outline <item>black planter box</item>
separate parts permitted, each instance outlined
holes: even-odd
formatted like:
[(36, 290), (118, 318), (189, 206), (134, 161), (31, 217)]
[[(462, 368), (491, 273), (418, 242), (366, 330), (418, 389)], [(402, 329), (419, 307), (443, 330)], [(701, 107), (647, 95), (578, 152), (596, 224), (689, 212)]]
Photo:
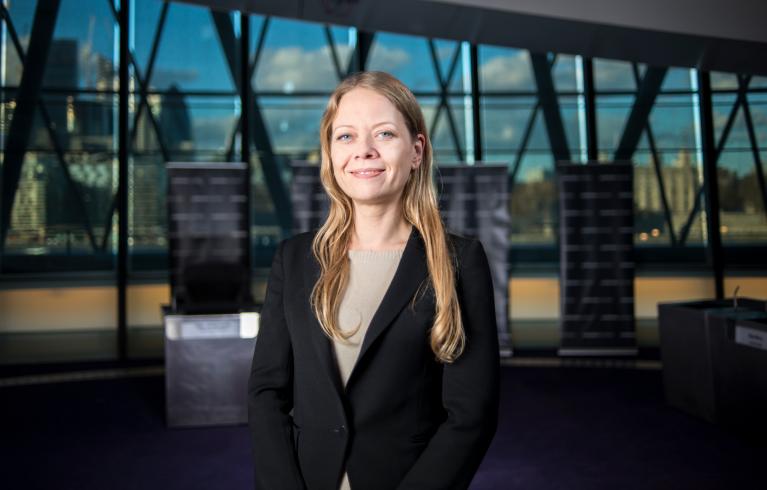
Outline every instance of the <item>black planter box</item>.
[(714, 423), (764, 431), (767, 426), (767, 350), (760, 348), (762, 335), (767, 336), (767, 304), (763, 301), (739, 298), (737, 309), (732, 300), (658, 304), (659, 324), (664, 387), (667, 402), (673, 406)]
[(190, 315), (170, 314), (164, 314), (165, 337), (166, 418), (169, 427), (228, 425), (247, 423), (247, 384), (258, 325), (258, 315), (254, 313), (207, 315)]

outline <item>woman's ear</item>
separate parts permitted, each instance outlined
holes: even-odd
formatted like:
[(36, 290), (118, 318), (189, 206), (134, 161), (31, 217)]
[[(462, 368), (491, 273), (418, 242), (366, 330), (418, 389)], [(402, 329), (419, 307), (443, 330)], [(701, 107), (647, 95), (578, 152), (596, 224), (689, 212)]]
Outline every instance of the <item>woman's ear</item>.
[(426, 142), (424, 135), (419, 133), (415, 136), (414, 141), (414, 146), (413, 161), (411, 166), (412, 170), (418, 168), (422, 162), (424, 150)]

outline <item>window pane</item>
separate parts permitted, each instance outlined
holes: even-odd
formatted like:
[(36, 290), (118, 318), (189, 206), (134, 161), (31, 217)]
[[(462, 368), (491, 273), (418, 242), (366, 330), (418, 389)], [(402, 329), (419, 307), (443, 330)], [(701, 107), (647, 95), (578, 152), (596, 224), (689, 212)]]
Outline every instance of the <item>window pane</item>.
[(511, 238), (512, 246), (537, 245), (553, 245), (556, 240), (556, 220), (557, 206), (555, 176), (553, 169), (553, 159), (550, 153), (531, 151), (523, 158), (519, 175), (514, 185), (510, 196), (511, 206)]
[(320, 121), (327, 101), (326, 97), (293, 97), (266, 97), (261, 99), (261, 112), (266, 122), (270, 137), (273, 151), (280, 154), (290, 155), (303, 159), (306, 153), (315, 152), (318, 156), (320, 147), (319, 132)]
[[(484, 153), (491, 154), (519, 149), (523, 142), (524, 135), (537, 103), (537, 99), (530, 97), (502, 97), (483, 97), (482, 102), (482, 122)], [(541, 117), (538, 110), (535, 110), (536, 117)]]
[(599, 91), (606, 90), (617, 90), (634, 91), (637, 87), (633, 68), (630, 62), (602, 59), (593, 59), (593, 65), (595, 90)]
[[(3, 166), (19, 167), (19, 178), (13, 189), (11, 214), (1, 271), (14, 273), (75, 270), (112, 270), (114, 245), (112, 205), (117, 184), (115, 123), (117, 105), (114, 56), (115, 20), (108, 3), (92, 0), (81, 2), (65, 0), (60, 5), (43, 77), (41, 90), (34, 100), (17, 101), (17, 86), (25, 69), (8, 32), (11, 25), (16, 29), (24, 55), (28, 48), (37, 2), (14, 2), (8, 5), (9, 20), (3, 23), (4, 41), (2, 63), (3, 102), (0, 110), (2, 147), (4, 152), (13, 137), (28, 140), (25, 154), (3, 155)], [(21, 111), (33, 114), (32, 125), (27, 128), (15, 121), (13, 116)]]
[(428, 45), (427, 40), (420, 37), (383, 33), (377, 33), (374, 38), (373, 45), (370, 51), (367, 67), (370, 70), (378, 70), (388, 72), (397, 77), (414, 92), (437, 92), (439, 88)]
[(597, 126), (597, 135), (599, 143), (599, 160), (606, 161), (611, 161), (620, 141), (629, 114), (634, 101), (634, 96), (628, 95), (612, 95), (608, 96), (600, 96), (596, 97)]
[(528, 51), (524, 50), (481, 45), (478, 50), (479, 73), (481, 91), (486, 92), (509, 91), (521, 91), (534, 92), (538, 89), (535, 84)]
[[(169, 4), (167, 18), (159, 40), (154, 68), (148, 85), (152, 88), (159, 90), (177, 89), (183, 91), (200, 90), (235, 91), (231, 69), (227, 63), (218, 33), (209, 9), (176, 2)], [(136, 22), (136, 51), (135, 55), (141, 69), (141, 73), (145, 78), (150, 59), (151, 49), (158, 23), (148, 22)], [(137, 12), (147, 9), (154, 12), (164, 3), (159, 0), (141, 0), (136, 3)]]
[[(256, 90), (288, 93), (306, 91), (332, 91), (339, 81), (333, 63), (330, 48), (322, 25), (284, 19), (272, 18), (269, 23), (264, 45), (253, 82)], [(348, 53), (351, 49), (347, 46), (343, 49)]]
[(577, 72), (576, 67), (576, 57), (572, 55), (558, 54), (552, 70), (552, 74), (555, 88), (556, 91), (560, 92), (565, 91), (572, 92), (577, 90), (577, 83), (576, 76)]

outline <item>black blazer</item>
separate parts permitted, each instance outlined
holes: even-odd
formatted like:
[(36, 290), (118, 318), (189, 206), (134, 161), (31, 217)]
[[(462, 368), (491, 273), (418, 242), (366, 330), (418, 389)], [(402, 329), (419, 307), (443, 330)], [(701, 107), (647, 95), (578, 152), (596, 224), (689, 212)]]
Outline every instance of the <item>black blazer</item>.
[(464, 353), (452, 364), (437, 363), (428, 341), (435, 309), (434, 292), (429, 288), (412, 302), (420, 285), (428, 278), (422, 235), (413, 227), (394, 277), (366, 332), (357, 361), (344, 390), (330, 340), (325, 336), (309, 305), (310, 292), (319, 275), (319, 265), (311, 253), (312, 232), (299, 234), (280, 243), (271, 267), (248, 387), (249, 417), (254, 455), (256, 488), (263, 490), (337, 490), (345, 468), (353, 490), (392, 490), (467, 489), (494, 435), (497, 423), (499, 355), (492, 285), (487, 259), (480, 241), (448, 234), (457, 256), (457, 289), (467, 341)]

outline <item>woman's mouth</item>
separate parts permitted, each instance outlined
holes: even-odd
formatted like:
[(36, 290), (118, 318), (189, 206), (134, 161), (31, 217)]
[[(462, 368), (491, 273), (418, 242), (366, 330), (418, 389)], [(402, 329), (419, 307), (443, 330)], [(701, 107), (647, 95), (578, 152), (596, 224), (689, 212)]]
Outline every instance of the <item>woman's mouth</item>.
[(384, 172), (384, 169), (379, 169), (370, 168), (366, 169), (362, 169), (350, 172), (352, 175), (358, 178), (362, 178), (367, 179), (376, 177), (380, 175)]

